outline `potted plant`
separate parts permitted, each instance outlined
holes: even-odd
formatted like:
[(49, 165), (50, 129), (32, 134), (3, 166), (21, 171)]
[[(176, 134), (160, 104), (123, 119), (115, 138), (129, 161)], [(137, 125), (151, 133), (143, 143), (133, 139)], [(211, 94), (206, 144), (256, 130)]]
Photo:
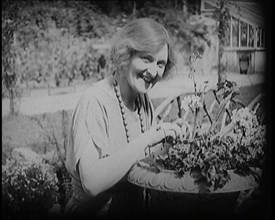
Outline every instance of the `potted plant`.
[(194, 93), (183, 98), (180, 103), (181, 114), (178, 115), (183, 119), (184, 123), (185, 137), (184, 141), (171, 141), (167, 140), (163, 143), (159, 145), (145, 158), (132, 168), (128, 176), (128, 180), (133, 184), (147, 188), (151, 202), (150, 205), (152, 209), (171, 211), (182, 210), (185, 206), (185, 210), (197, 212), (199, 208), (203, 213), (218, 210), (223, 213), (234, 210), (238, 196), (241, 191), (253, 189), (259, 184), (264, 159), (265, 137), (265, 126), (262, 122), (262, 118), (257, 115), (257, 110), (259, 109), (258, 100), (253, 101), (251, 105), (245, 106), (237, 100), (238, 90), (237, 84), (226, 80), (218, 85), (216, 90), (210, 91), (215, 99), (209, 103), (205, 87), (199, 92), (194, 76), (195, 70), (192, 64), (190, 77), (193, 79), (194, 87)]

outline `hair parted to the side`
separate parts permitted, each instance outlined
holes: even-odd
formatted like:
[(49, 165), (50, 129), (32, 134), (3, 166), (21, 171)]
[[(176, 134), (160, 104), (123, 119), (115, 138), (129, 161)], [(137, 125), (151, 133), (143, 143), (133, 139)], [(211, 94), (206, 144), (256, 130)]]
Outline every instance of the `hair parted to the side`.
[(167, 43), (168, 49), (168, 61), (164, 73), (165, 78), (171, 71), (171, 70), (175, 65), (175, 58), (171, 40), (167, 31), (164, 26), (149, 18), (140, 18), (131, 21), (126, 25), (114, 36), (111, 49), (110, 57), (112, 64), (112, 72), (123, 72), (124, 70), (130, 62), (134, 54), (138, 52), (146, 52), (153, 53), (157, 52)]

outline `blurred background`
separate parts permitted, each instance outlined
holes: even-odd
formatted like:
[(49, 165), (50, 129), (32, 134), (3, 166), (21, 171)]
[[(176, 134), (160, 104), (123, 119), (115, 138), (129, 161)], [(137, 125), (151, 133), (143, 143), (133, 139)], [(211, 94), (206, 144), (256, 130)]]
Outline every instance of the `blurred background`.
[[(110, 40), (116, 31), (131, 19), (141, 17), (151, 17), (163, 24), (170, 32), (174, 42), (178, 61), (175, 75), (183, 77), (189, 75), (189, 56), (193, 53), (197, 52), (202, 56), (197, 67), (197, 76), (202, 77), (223, 79), (227, 73), (237, 73), (234, 77), (238, 79), (239, 75), (251, 75), (265, 72), (266, 49), (265, 18), (263, 14), (266, 5), (257, 1), (180, 0), (130, 1), (20, 1), (5, 0), (2, 6), (2, 46), (2, 116), (12, 112), (28, 112), (23, 105), (28, 106), (21, 97), (53, 95), (79, 91), (88, 84), (103, 79), (108, 72)], [(263, 75), (252, 76), (252, 81), (256, 76), (256, 81), (263, 77)]]

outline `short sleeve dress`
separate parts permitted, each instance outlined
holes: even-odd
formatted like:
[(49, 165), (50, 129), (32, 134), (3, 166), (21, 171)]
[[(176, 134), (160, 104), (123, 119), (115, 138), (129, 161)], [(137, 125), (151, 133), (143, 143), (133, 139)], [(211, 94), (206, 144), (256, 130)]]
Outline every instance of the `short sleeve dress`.
[[(120, 107), (114, 91), (112, 77), (108, 77), (92, 85), (81, 97), (73, 113), (69, 139), (66, 151), (66, 167), (72, 178), (72, 184), (73, 194), (65, 209), (65, 214), (104, 214), (106, 213), (111, 214), (126, 215), (134, 211), (138, 211), (143, 206), (142, 197), (142, 189), (127, 182), (125, 178), (118, 183), (119, 187), (113, 192), (104, 192), (95, 197), (88, 196), (83, 190), (80, 177), (77, 171), (77, 164), (81, 158), (88, 154), (92, 155), (91, 167), (94, 161), (112, 154), (118, 150), (127, 146), (127, 141)], [(151, 103), (147, 94), (143, 94), (140, 99), (141, 113), (145, 121), (145, 130), (149, 129), (153, 123), (153, 108)], [(125, 107), (126, 119), (129, 125), (130, 141), (141, 134), (141, 128), (138, 113), (131, 111)]]

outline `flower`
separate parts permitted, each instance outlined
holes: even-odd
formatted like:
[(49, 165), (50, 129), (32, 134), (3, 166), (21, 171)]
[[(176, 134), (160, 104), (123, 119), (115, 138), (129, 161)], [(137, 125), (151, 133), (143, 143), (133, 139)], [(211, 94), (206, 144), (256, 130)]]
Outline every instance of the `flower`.
[(190, 109), (194, 113), (197, 108), (201, 108), (203, 106), (201, 101), (201, 97), (194, 95), (187, 95), (189, 96), (185, 96), (181, 103), (181, 109), (185, 109), (183, 110), (188, 111)]
[(265, 137), (266, 131), (266, 127), (265, 125), (261, 125), (259, 124), (256, 116), (249, 108), (245, 107), (238, 110), (233, 110), (232, 115), (232, 120), (236, 125), (235, 129), (233, 133), (229, 134), (233, 139), (235, 143), (239, 143), (239, 145), (248, 147), (252, 157), (254, 157), (256, 153), (262, 154), (263, 152), (262, 150), (266, 142)]
[(253, 128), (258, 126), (258, 123), (256, 115), (247, 107), (244, 108), (238, 109), (239, 110), (235, 109), (232, 112), (232, 120), (235, 124), (239, 124), (238, 125), (246, 130), (249, 130)]

